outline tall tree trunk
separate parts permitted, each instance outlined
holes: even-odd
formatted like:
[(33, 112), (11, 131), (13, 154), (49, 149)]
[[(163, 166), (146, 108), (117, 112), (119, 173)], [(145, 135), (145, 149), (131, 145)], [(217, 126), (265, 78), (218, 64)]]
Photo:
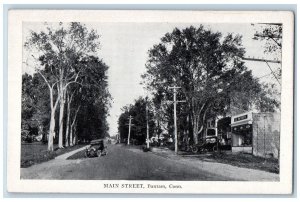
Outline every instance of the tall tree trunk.
[(65, 146), (68, 147), (69, 145), (69, 137), (70, 121), (70, 106), (71, 100), (69, 94), (66, 98), (67, 104), (67, 115), (66, 126), (65, 141)]
[(57, 83), (51, 84), (50, 84), (48, 80), (46, 78), (41, 72), (42, 71), (37, 71), (41, 76), (43, 78), (49, 89), (50, 103), (51, 110), (50, 119), (49, 133), (48, 140), (48, 149), (49, 151), (53, 151), (53, 138), (55, 138), (55, 116), (56, 108), (58, 104), (60, 94), (58, 90), (58, 95), (54, 105), (54, 99), (53, 89), (56, 84)]
[(60, 106), (59, 121), (59, 141), (58, 146), (59, 148), (63, 148), (63, 133), (64, 113), (65, 97), (64, 92), (61, 93), (63, 93), (60, 100)]
[(64, 108), (66, 100), (67, 88), (67, 86), (76, 81), (78, 77), (79, 73), (76, 76), (75, 80), (67, 83), (63, 82), (63, 74), (64, 72), (62, 68), (61, 72), (60, 83), (60, 107), (59, 124), (59, 148), (63, 148), (63, 140), (64, 122)]
[(60, 104), (59, 121), (59, 127), (58, 146), (59, 148), (63, 148), (63, 124), (64, 112), (64, 108), (65, 100), (64, 102), (65, 97), (64, 80), (63, 82), (64, 76), (64, 71), (63, 67), (60, 67), (59, 72), (60, 77), (59, 82), (59, 86)]
[(76, 145), (77, 143), (77, 138), (78, 140), (77, 133), (76, 124), (77, 126), (76, 122), (73, 129), (74, 133), (73, 134), (74, 137), (73, 138), (73, 145)]
[(74, 115), (74, 117), (71, 124), (70, 129), (70, 144), (71, 146), (75, 145), (76, 142), (75, 139), (76, 128), (75, 130), (76, 124), (76, 120), (78, 112), (80, 108), (80, 106), (79, 106), (76, 111)]
[(70, 132), (69, 137), (70, 146), (73, 146), (73, 127), (71, 124), (70, 128)]
[[(207, 103), (203, 103), (201, 107), (202, 108), (198, 108), (194, 102), (194, 100), (192, 100), (192, 112), (191, 117), (192, 121), (193, 135), (194, 144), (198, 144), (199, 142), (199, 134), (203, 131), (204, 125), (203, 125), (205, 117), (205, 115), (203, 121), (202, 120), (201, 117), (202, 112), (206, 104)], [(201, 123), (201, 128), (199, 130), (199, 127)], [(206, 114), (207, 109), (206, 108), (205, 114)], [(200, 123), (201, 120), (203, 122)]]
[(53, 86), (51, 87), (49, 87), (50, 93), (50, 100), (51, 112), (50, 117), (51, 115), (50, 122), (49, 132), (48, 143), (48, 149), (49, 151), (53, 151), (54, 147), (53, 149), (53, 138), (55, 138), (55, 113), (56, 109), (59, 99), (58, 97), (54, 105), (53, 100)]
[(188, 124), (188, 134), (190, 139), (193, 140), (193, 126), (191, 113), (189, 113)]
[(53, 151), (54, 147), (53, 149), (53, 139), (55, 136), (55, 130), (54, 132), (55, 126), (55, 111), (51, 110), (50, 128), (49, 129), (48, 145), (48, 149), (49, 151)]
[(192, 123), (193, 123), (193, 138), (194, 144), (198, 144), (199, 140), (198, 135), (198, 128), (199, 120), (197, 116), (194, 116)]

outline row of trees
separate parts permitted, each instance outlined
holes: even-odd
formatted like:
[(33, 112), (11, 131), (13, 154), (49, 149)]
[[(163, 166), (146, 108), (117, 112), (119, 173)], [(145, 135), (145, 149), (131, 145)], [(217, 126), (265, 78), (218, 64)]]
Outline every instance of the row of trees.
[[(198, 27), (189, 27), (181, 30), (176, 28), (170, 33), (166, 33), (161, 39), (159, 43), (153, 46), (149, 51), (148, 61), (146, 65), (147, 72), (142, 76), (146, 88), (152, 93), (153, 97), (152, 104), (156, 122), (162, 127), (167, 125), (167, 130), (172, 131), (173, 120), (172, 115), (173, 111), (172, 104), (165, 101), (172, 100), (173, 92), (167, 88), (174, 85), (181, 87), (177, 93), (177, 100), (184, 100), (187, 102), (179, 104), (177, 109), (179, 128), (179, 134), (190, 137), (194, 143), (198, 143), (199, 138), (204, 131), (207, 119), (219, 116), (224, 116), (234, 108), (244, 111), (256, 108), (264, 112), (269, 111), (273, 111), (279, 106), (279, 102), (271, 94), (266, 85), (260, 83), (258, 79), (254, 78), (253, 74), (245, 65), (242, 59), (244, 56), (245, 50), (242, 45), (242, 36), (231, 34), (223, 35), (219, 32), (212, 32), (201, 25)], [(123, 116), (127, 118), (126, 113), (123, 113), (120, 118)]]
[(62, 148), (76, 143), (79, 137), (83, 139), (90, 139), (107, 135), (108, 125), (106, 121), (110, 99), (110, 95), (108, 91), (107, 76), (108, 66), (96, 56), (99, 49), (99, 36), (94, 29), (90, 30), (85, 26), (77, 22), (73, 22), (66, 25), (60, 23), (57, 25), (46, 25), (44, 30), (39, 32), (32, 31), (26, 41), (24, 45), (28, 52), (32, 53), (26, 60), (26, 66), (33, 66), (35, 70), (33, 75), (23, 74), (22, 102), (22, 129), (34, 128), (38, 127), (38, 130), (45, 132), (44, 128), (49, 127), (48, 136), (48, 150), (53, 151), (53, 141), (58, 132), (58, 147)]
[(153, 112), (150, 107), (151, 107), (150, 103), (147, 98), (143, 98), (141, 97), (136, 100), (134, 104), (123, 107), (122, 112), (122, 113), (119, 118), (118, 123), (118, 128), (122, 142), (127, 141), (129, 128), (129, 116), (132, 116), (131, 137), (131, 139), (133, 139), (137, 141), (137, 143), (142, 144), (140, 143), (145, 143), (147, 131), (147, 120), (148, 118), (149, 134), (153, 134), (156, 129), (154, 121), (155, 121)]

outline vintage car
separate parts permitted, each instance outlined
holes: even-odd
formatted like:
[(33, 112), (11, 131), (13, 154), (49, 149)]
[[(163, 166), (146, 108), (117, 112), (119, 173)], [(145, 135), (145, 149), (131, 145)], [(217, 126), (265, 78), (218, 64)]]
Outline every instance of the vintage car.
[(211, 137), (207, 137), (201, 140), (199, 144), (193, 145), (191, 149), (193, 153), (203, 152), (210, 151), (216, 151), (218, 146), (218, 141), (219, 141), (217, 137), (215, 136)]
[(102, 139), (95, 139), (97, 140), (93, 140), (89, 143), (91, 144), (86, 148), (85, 155), (87, 158), (94, 157), (98, 157), (102, 156), (107, 155), (107, 148), (108, 147), (104, 146), (104, 140)]

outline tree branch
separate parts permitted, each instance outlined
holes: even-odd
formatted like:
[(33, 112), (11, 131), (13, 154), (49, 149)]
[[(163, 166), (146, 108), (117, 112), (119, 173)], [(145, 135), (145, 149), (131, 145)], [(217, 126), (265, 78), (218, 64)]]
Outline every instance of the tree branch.
[(79, 78), (80, 70), (76, 75), (76, 76), (74, 80), (75, 81), (71, 81), (66, 84), (64, 88), (64, 91), (68, 86), (69, 85), (73, 83), (76, 83), (80, 85), (82, 85), (82, 81), (81, 83), (77, 82), (78, 76)]
[(38, 70), (37, 71), (42, 77), (46, 83), (49, 88), (50, 90), (51, 88), (51, 87), (49, 82), (42, 73)]

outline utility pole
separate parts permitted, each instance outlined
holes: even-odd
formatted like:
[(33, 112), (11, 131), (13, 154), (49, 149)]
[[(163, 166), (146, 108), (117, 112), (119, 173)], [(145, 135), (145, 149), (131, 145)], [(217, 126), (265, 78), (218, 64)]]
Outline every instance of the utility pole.
[(177, 155), (178, 151), (178, 146), (177, 131), (177, 122), (176, 109), (177, 103), (183, 102), (187, 102), (185, 101), (177, 101), (176, 98), (177, 93), (177, 89), (181, 88), (182, 87), (178, 87), (174, 85), (173, 87), (168, 87), (168, 89), (173, 89), (173, 96), (174, 112), (174, 136), (175, 152)]
[(121, 137), (119, 132), (117, 135), (117, 143), (121, 143)]
[(257, 58), (251, 57), (253, 58), (249, 57), (242, 57), (243, 60), (254, 61), (261, 62), (274, 63), (281, 64), (281, 61), (277, 60), (269, 60), (262, 58)]
[(265, 125), (266, 116), (265, 114), (263, 118), (264, 118), (263, 124), (264, 122), (264, 130), (263, 128), (264, 132), (264, 156), (266, 162), (266, 146), (265, 141), (266, 143), (266, 138)]
[(129, 117), (129, 126), (128, 139), (128, 145), (130, 145), (130, 139), (131, 125), (132, 127), (131, 120), (133, 119), (131, 115)]
[(147, 132), (147, 142), (146, 140), (147, 144), (147, 148), (148, 150), (150, 146), (149, 143), (149, 130), (148, 115), (148, 102), (146, 102), (146, 118)]
[(281, 84), (279, 80), (273, 70), (270, 66), (269, 63), (274, 63), (281, 64), (281, 61), (277, 60), (269, 60), (257, 58), (252, 57), (254, 58), (248, 58), (250, 57), (246, 58), (244, 57), (241, 59), (251, 61), (264, 62), (265, 62), (273, 75), (281, 87)]

